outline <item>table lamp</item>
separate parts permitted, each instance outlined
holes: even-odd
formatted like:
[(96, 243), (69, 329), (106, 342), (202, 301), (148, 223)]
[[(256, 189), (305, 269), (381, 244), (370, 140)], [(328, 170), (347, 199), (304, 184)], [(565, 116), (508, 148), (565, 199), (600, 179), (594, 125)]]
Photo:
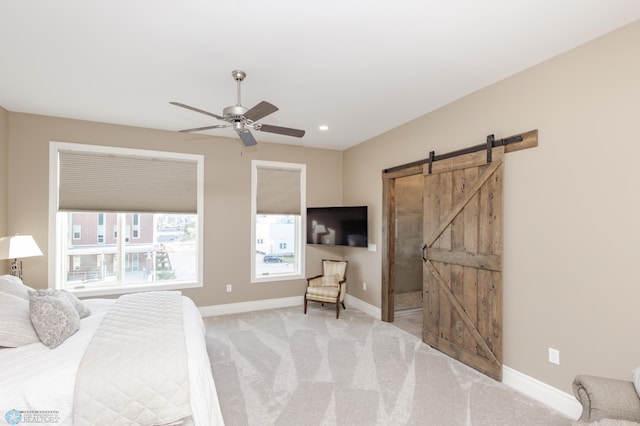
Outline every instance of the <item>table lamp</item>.
[(14, 235), (0, 238), (0, 260), (7, 259), (12, 259), (10, 270), (10, 274), (19, 278), (22, 279), (22, 261), (19, 261), (18, 258), (30, 257), (43, 255), (35, 241), (31, 235)]

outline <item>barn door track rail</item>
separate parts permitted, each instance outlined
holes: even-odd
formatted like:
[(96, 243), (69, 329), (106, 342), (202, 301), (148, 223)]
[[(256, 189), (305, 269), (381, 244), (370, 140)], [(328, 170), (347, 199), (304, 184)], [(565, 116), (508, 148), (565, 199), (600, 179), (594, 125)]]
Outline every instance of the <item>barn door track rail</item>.
[(496, 140), (493, 134), (486, 136), (486, 143), (476, 145), (447, 153), (436, 155), (435, 151), (431, 151), (428, 158), (390, 168), (384, 170), (383, 173), (390, 173), (412, 167), (428, 164), (428, 171), (431, 175), (432, 165), (434, 162), (485, 150), (487, 154), (487, 163), (492, 163), (492, 149), (501, 146), (505, 146), (505, 153), (535, 147), (538, 145), (538, 129)]

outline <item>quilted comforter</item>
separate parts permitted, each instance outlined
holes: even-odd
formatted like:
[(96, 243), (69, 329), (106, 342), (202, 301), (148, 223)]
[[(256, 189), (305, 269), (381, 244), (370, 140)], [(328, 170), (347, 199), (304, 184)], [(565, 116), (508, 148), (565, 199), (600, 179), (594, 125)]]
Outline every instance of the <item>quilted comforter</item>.
[(182, 315), (182, 301), (180, 292), (166, 292), (139, 293), (122, 296), (110, 310), (93, 337), (81, 361), (76, 380), (73, 416), (74, 425), (95, 425), (97, 420), (102, 424), (124, 424), (161, 425), (175, 423), (190, 416), (189, 379)]

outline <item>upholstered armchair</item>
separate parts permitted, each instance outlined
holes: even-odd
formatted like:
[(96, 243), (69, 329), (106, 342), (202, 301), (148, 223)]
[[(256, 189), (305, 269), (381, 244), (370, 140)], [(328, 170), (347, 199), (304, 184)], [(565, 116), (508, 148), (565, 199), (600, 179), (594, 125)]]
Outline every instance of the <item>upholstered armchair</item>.
[(640, 393), (636, 391), (633, 381), (622, 380), (588, 375), (577, 375), (573, 383), (574, 394), (584, 409), (579, 421), (587, 423), (610, 419), (631, 422), (640, 422)]
[(345, 310), (344, 299), (346, 291), (346, 272), (348, 261), (326, 260), (322, 260), (323, 274), (307, 279), (307, 287), (304, 298), (304, 313), (307, 314), (307, 304), (309, 300), (323, 303), (336, 303), (336, 319), (339, 319), (339, 310), (340, 304)]

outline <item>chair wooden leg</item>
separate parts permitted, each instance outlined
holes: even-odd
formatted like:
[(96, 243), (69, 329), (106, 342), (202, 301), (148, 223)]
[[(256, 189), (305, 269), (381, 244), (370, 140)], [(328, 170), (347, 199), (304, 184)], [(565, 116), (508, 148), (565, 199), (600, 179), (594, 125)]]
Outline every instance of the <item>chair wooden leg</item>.
[(339, 312), (340, 304), (338, 303), (336, 303), (336, 319), (339, 319)]
[(307, 299), (305, 295), (304, 300), (304, 313), (306, 316), (307, 310)]
[(346, 308), (344, 304), (344, 302), (341, 302), (343, 309), (347, 310), (346, 309)]

